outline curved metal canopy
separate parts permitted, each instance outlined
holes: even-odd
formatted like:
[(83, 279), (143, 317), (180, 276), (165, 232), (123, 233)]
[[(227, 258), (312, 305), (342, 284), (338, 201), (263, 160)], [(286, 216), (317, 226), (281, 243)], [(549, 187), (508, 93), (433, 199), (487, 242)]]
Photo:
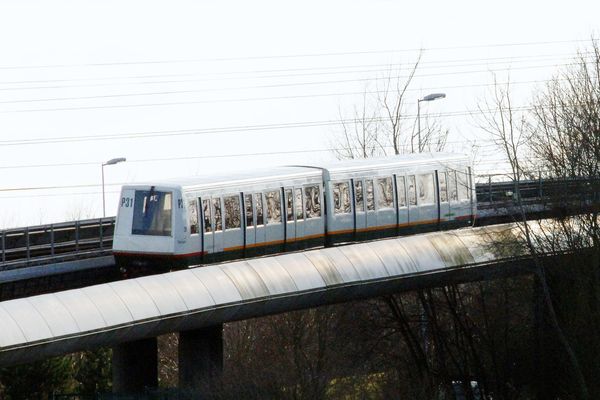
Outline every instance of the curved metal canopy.
[(400, 283), (408, 278), (420, 279), (424, 276), (494, 262), (504, 257), (487, 243), (518, 234), (516, 226), (507, 225), (490, 228), (466, 229), (383, 240), (232, 262), (92, 286), (79, 289), (2, 302), (0, 306), (0, 365), (20, 363), (97, 346), (104, 346), (174, 331), (193, 329), (229, 321), (318, 305), (367, 297), (397, 291)]

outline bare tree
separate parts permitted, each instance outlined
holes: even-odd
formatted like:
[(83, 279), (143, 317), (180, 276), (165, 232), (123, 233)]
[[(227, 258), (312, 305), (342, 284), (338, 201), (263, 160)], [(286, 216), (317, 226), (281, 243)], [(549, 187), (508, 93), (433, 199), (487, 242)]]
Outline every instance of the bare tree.
[(571, 283), (569, 291), (572, 296), (571, 300), (578, 304), (579, 312), (572, 314), (572, 307), (561, 315), (568, 325), (568, 336), (572, 338), (575, 348), (569, 358), (577, 358), (586, 365), (580, 368), (575, 376), (581, 391), (581, 398), (596, 398), (600, 393), (600, 386), (596, 381), (596, 376), (600, 371), (595, 360), (600, 355), (598, 349), (600, 341), (590, 334), (586, 326), (600, 326), (600, 236), (598, 199), (600, 176), (600, 45), (598, 39), (592, 37), (590, 46), (580, 51), (570, 65), (564, 69), (536, 96), (533, 112), (531, 148), (546, 176), (560, 183), (552, 202), (562, 205), (565, 217), (581, 209), (589, 212), (559, 219), (556, 228), (567, 250), (576, 256), (576, 262), (588, 268), (570, 268), (566, 275)]
[(344, 119), (340, 110), (341, 133), (336, 136), (332, 144), (334, 153), (338, 159), (347, 159), (368, 158), (386, 153), (383, 146), (380, 142), (380, 129), (377, 117), (368, 105), (368, 95), (366, 89), (363, 94), (363, 100), (362, 105), (354, 107), (354, 111), (353, 118), (349, 120)]
[[(244, 398), (319, 399), (330, 398), (328, 394), (335, 389), (336, 379), (363, 374), (361, 363), (356, 364), (357, 358), (352, 356), (353, 348), (350, 344), (348, 329), (351, 325), (343, 322), (350, 319), (345, 306), (324, 306), (316, 308), (227, 324), (225, 330), (225, 380), (228, 391), (237, 390), (242, 392)], [(344, 324), (344, 330), (339, 327)]]
[[(390, 143), (394, 154), (399, 154), (404, 153), (402, 146), (406, 130), (404, 126), (406, 107), (406, 93), (414, 77), (421, 59), (422, 53), (419, 53), (418, 57), (410, 71), (408, 77), (403, 81), (398, 78), (394, 79), (390, 70), (387, 79), (384, 80), (383, 87), (379, 87), (378, 93), (377, 102), (382, 111), (382, 121), (385, 121), (383, 125), (386, 132), (386, 136)], [(414, 143), (415, 135), (414, 126), (410, 135), (411, 152), (414, 152)]]
[(558, 177), (600, 177), (600, 85), (600, 51), (598, 40), (592, 40), (591, 49), (579, 52), (573, 63), (547, 84), (545, 88), (536, 98), (533, 113), (535, 119), (532, 131), (535, 139), (532, 143), (533, 152), (539, 157), (541, 166), (547, 169), (549, 174)]
[[(598, 76), (599, 66), (598, 49), (596, 44), (593, 49), (596, 56), (594, 68), (590, 68), (589, 61), (580, 56), (574, 68), (563, 73), (561, 77), (553, 80), (537, 98), (531, 116), (514, 108), (510, 92), (510, 83), (502, 87), (495, 82), (492, 100), (480, 107), (483, 122), (480, 126), (490, 134), (506, 158), (510, 171), (509, 177), (514, 183), (514, 197), (519, 225), (526, 250), (535, 263), (535, 274), (548, 321), (567, 357), (572, 375), (576, 383), (578, 398), (589, 399), (590, 394), (580, 361), (573, 344), (575, 337), (565, 332), (556, 309), (547, 275), (547, 267), (539, 250), (565, 251), (564, 245), (557, 248), (557, 237), (567, 238), (560, 241), (573, 243), (573, 227), (587, 224), (573, 224), (565, 220), (544, 229), (532, 229), (519, 190), (520, 182), (531, 168), (544, 169), (547, 178), (581, 178), (598, 177), (598, 164), (600, 152), (600, 130)], [(597, 237), (597, 213), (582, 217), (588, 224), (588, 233)]]
[(400, 69), (396, 71), (389, 69), (386, 75), (377, 79), (376, 89), (371, 93), (365, 88), (361, 104), (354, 106), (351, 118), (344, 117), (340, 110), (340, 131), (334, 138), (332, 142), (335, 156), (339, 159), (365, 158), (390, 154), (411, 153), (425, 151), (440, 151), (444, 149), (449, 131), (442, 128), (439, 121), (425, 116), (423, 127), (420, 133), (421, 139), (415, 148), (415, 142), (419, 134), (416, 128), (416, 120), (413, 112), (416, 99), (408, 99), (409, 90), (417, 72), (422, 56), (422, 51), (410, 67), (407, 75), (402, 75)]
[(82, 202), (73, 201), (70, 205), (68, 211), (65, 212), (64, 217), (66, 221), (74, 221), (93, 218), (95, 215), (94, 206), (88, 203)]
[(507, 161), (510, 168), (510, 173), (506, 176), (513, 181), (515, 185), (515, 192), (519, 181), (523, 179), (523, 175), (526, 173), (527, 165), (523, 165), (522, 160), (526, 159), (524, 152), (527, 150), (526, 145), (529, 141), (526, 116), (523, 112), (517, 112), (513, 106), (509, 79), (504, 86), (498, 83), (496, 75), (493, 76), (494, 83), (492, 92), (490, 98), (484, 99), (482, 104), (478, 105), (480, 122), (478, 127), (490, 135), (495, 145), (501, 150)]

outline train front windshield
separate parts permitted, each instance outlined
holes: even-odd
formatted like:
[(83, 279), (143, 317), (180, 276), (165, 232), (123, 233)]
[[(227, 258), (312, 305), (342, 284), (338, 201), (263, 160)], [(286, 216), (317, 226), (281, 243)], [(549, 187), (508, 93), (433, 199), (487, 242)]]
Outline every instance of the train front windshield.
[(166, 236), (171, 236), (172, 230), (172, 193), (152, 190), (136, 190), (135, 195), (132, 230), (132, 234), (139, 235)]

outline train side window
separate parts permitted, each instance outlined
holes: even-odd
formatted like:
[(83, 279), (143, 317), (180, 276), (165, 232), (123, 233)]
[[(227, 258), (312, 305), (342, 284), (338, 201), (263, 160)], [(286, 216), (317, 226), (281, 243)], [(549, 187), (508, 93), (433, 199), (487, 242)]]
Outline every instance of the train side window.
[(319, 186), (316, 185), (312, 186), (306, 186), (304, 189), (305, 199), (306, 219), (321, 217), (320, 191)]
[(190, 234), (197, 234), (199, 231), (199, 224), (198, 213), (197, 200), (193, 199), (188, 201), (188, 217), (190, 228)]
[(431, 173), (429, 174), (424, 174), (418, 175), (419, 191), (419, 204), (424, 205), (435, 204), (435, 192), (434, 177)]
[(203, 200), (202, 199), (203, 214), (204, 228), (204, 232), (208, 233), (212, 232), (211, 216), (211, 212), (210, 201), (207, 199)]
[(270, 191), (265, 193), (266, 202), (267, 208), (267, 221), (269, 224), (280, 223), (281, 221), (281, 192), (277, 190), (273, 190), (275, 191)]
[(246, 223), (246, 227), (252, 227), (253, 225), (253, 214), (252, 199), (252, 195), (250, 194), (245, 194), (244, 196)]
[(296, 220), (301, 220), (304, 218), (303, 213), (302, 191), (302, 189), (300, 188), (296, 188), (295, 191), (295, 202), (296, 216)]
[(374, 193), (373, 180), (368, 179), (370, 180), (365, 180), (366, 188), (366, 202), (367, 210), (370, 211), (375, 211)]
[(286, 201), (287, 221), (294, 221), (293, 199), (293, 193), (291, 189), (286, 189), (285, 192)]
[(464, 171), (457, 171), (457, 176), (458, 196), (459, 200), (470, 200), (470, 195), (469, 197), (470, 191), (468, 181), (468, 172), (463, 170)]
[(396, 183), (398, 195), (398, 207), (406, 207), (406, 196), (405, 177), (403, 176), (397, 176), (396, 179)]
[(410, 206), (416, 206), (417, 204), (416, 187), (416, 180), (414, 175), (411, 175), (407, 177), (408, 181), (408, 201)]
[(452, 171), (448, 171), (448, 177), (447, 184), (448, 188), (449, 198), (452, 201), (458, 201), (457, 183), (456, 178), (456, 173), (453, 169)]
[(350, 196), (349, 186), (348, 182), (339, 182), (333, 184), (333, 190), (334, 212), (336, 214), (342, 214), (351, 212)]
[(438, 172), (439, 189), (440, 197), (440, 202), (447, 202), (448, 200), (447, 182), (446, 177), (446, 172)]
[(256, 217), (256, 226), (260, 226), (264, 225), (264, 210), (263, 205), (262, 194), (260, 193), (255, 193), (254, 196), (255, 203)]
[(214, 198), (213, 197), (212, 202), (214, 217), (215, 224), (214, 229), (215, 232), (222, 231), (222, 216), (221, 203), (221, 199), (219, 198)]
[(385, 178), (379, 178), (376, 180), (377, 184), (376, 188), (377, 190), (377, 205), (378, 209), (393, 208), (393, 186), (391, 177), (387, 177)]
[(226, 230), (233, 229), (241, 227), (241, 214), (240, 199), (239, 194), (235, 196), (229, 196), (224, 198), (225, 208), (225, 226)]
[(363, 184), (362, 180), (359, 180), (354, 182), (355, 195), (355, 208), (357, 212), (364, 212), (364, 195)]

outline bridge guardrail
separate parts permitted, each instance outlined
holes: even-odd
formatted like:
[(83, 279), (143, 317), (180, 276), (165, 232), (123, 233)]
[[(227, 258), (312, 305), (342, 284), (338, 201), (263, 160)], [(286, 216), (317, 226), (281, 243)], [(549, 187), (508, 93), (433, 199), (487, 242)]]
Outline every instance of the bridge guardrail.
[(115, 217), (92, 219), (61, 223), (10, 229), (0, 231), (0, 270), (12, 269), (40, 258), (58, 258), (72, 256), (81, 252), (87, 252), (91, 250), (111, 250), (114, 231)]
[(552, 201), (559, 199), (565, 200), (571, 198), (579, 197), (588, 200), (593, 200), (600, 192), (600, 181), (581, 178), (565, 179), (545, 179), (523, 180), (518, 182), (517, 188), (514, 182), (492, 182), (491, 175), (486, 183), (476, 183), (476, 189), (478, 205), (482, 203), (496, 204), (500, 204), (511, 201), (515, 202), (519, 199), (525, 202), (530, 202), (536, 199), (541, 202)]

